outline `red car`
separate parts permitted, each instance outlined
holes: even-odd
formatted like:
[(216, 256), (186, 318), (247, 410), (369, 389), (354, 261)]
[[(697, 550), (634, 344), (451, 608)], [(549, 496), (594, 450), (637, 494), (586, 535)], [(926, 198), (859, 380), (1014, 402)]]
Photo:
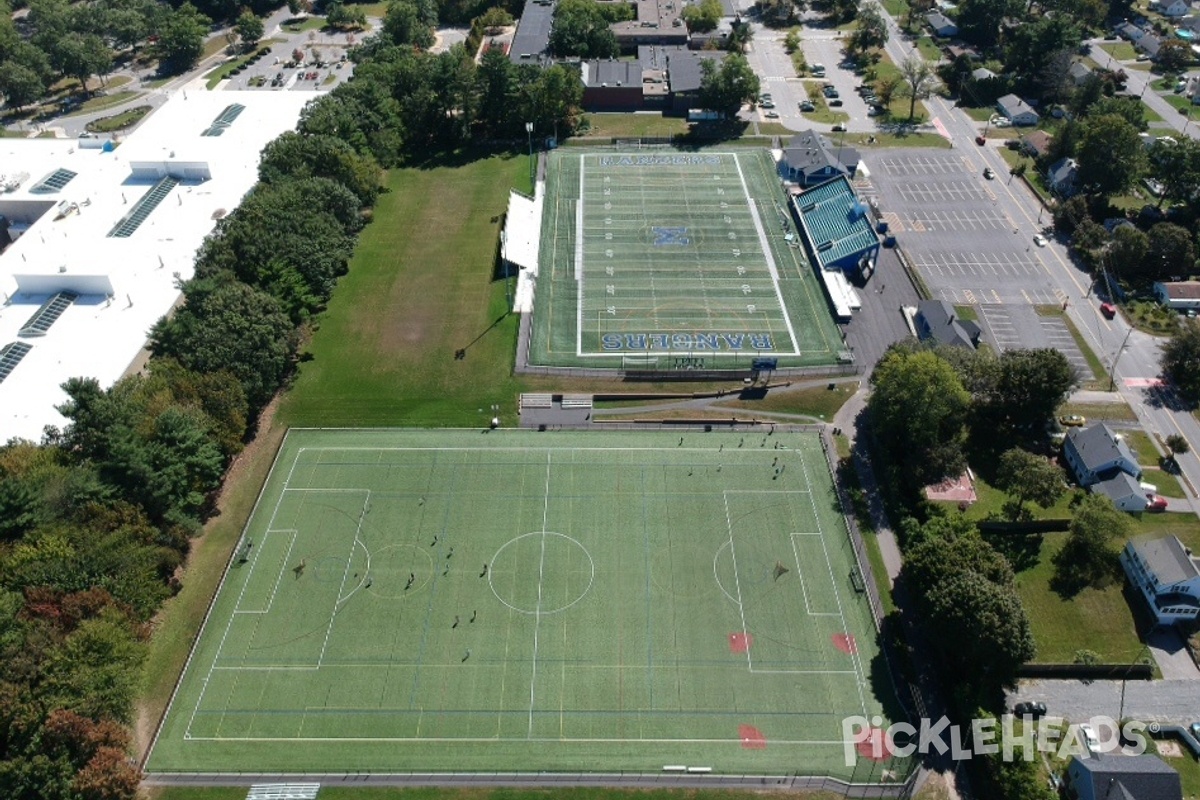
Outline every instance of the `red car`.
[(1161, 512), (1166, 510), (1168, 506), (1168, 502), (1166, 498), (1158, 495), (1147, 495), (1147, 501), (1146, 510), (1152, 512)]
[(1100, 307), (1101, 312), (1104, 316), (1106, 318), (1110, 320), (1114, 319), (1117, 311), (1116, 306), (1109, 302), (1103, 302)]

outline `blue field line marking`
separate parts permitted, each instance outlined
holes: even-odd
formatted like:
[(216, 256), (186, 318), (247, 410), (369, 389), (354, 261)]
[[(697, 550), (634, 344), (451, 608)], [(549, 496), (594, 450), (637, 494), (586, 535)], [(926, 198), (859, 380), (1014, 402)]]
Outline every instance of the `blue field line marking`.
[[(413, 679), (413, 685), (410, 695), (409, 704), (410, 708), (415, 706), (417, 693), (419, 689), (421, 670), (427, 645), (432, 618), (433, 604), (436, 594), (439, 575), (435, 564), (441, 563), (441, 559), (436, 559), (430, 584), (430, 591), (422, 633), (421, 641), (415, 661), (417, 665)], [(438, 541), (441, 546), (435, 553), (440, 556), (445, 545), (447, 522), (452, 503), (446, 503), (441, 527), (438, 534)], [(446, 495), (453, 497), (459, 474), (462, 470), (453, 469), (450, 488)], [(430, 474), (437, 467), (439, 452), (435, 451), (433, 459), (430, 465)]]
[[(648, 704), (652, 709), (654, 705), (653, 658), (653, 633), (651, 607), (650, 574), (650, 544), (647, 523), (646, 500), (646, 494), (643, 490), (641, 502), (644, 545), (645, 575), (645, 591), (647, 655), (647, 669), (646, 676), (648, 688)], [(646, 486), (645, 465), (640, 468), (641, 486)]]

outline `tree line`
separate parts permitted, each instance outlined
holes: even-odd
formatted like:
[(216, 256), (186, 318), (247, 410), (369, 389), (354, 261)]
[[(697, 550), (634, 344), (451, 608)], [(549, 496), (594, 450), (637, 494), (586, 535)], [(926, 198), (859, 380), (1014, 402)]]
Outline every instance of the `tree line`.
[(327, 303), (383, 188), (383, 166), (420, 161), (479, 139), (520, 137), (525, 120), (535, 121), (539, 132), (569, 128), (577, 112), (578, 76), (560, 68), (531, 73), (489, 53), (478, 68), (462, 47), (435, 56), (394, 41), (406, 8), (396, 3), (383, 32), (354, 51), (356, 77), (306, 107), (296, 131), (283, 134), (263, 149), (258, 182), (236, 210), (220, 221), (197, 252), (195, 277), (182, 286), (184, 303), (151, 330), (149, 367), (106, 388), (93, 379), (72, 379), (65, 384), (64, 427), (47, 429), (41, 442), (12, 441), (0, 448), (0, 787), (6, 800), (133, 800), (141, 777), (130, 757), (132, 716), (154, 614), (180, 588), (181, 566), (212, 505), (226, 468), (254, 430), (259, 413), (290, 376), (301, 331)]

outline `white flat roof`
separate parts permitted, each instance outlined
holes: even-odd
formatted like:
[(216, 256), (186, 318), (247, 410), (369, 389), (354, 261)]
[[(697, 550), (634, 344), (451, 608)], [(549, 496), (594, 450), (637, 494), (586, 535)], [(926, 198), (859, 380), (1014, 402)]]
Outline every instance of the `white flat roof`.
[[(33, 348), (0, 384), (0, 442), (15, 437), (39, 440), (44, 426), (65, 424), (54, 407), (67, 399), (59, 386), (70, 377), (92, 377), (106, 387), (121, 377), (144, 346), (149, 329), (179, 300), (178, 282), (192, 277), (196, 252), (219, 218), (233, 210), (256, 181), (259, 156), (264, 146), (282, 132), (293, 129), (304, 105), (314, 98), (310, 93), (278, 92), (194, 91), (178, 92), (112, 151), (100, 150), (98, 140), (0, 139), (0, 213), (24, 231), (0, 256), (0, 348), (20, 340)], [(126, 238), (112, 237), (110, 233), (164, 174), (183, 178)], [(43, 336), (18, 338), (18, 333), (48, 297), (63, 289), (81, 294)], [(60, 168), (76, 173), (61, 189), (47, 194), (30, 191)], [(219, 136), (201, 136), (221, 113), (235, 103), (245, 107)]]

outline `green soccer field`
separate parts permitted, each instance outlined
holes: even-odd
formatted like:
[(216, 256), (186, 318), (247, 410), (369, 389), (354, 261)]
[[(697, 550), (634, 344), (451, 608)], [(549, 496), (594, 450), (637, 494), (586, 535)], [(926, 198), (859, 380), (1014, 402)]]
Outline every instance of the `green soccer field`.
[(723, 772), (825, 774), (863, 780), (901, 766), (845, 761), (840, 728), (845, 716), (882, 714), (892, 698), (866, 600), (853, 586), (854, 559), (816, 434), (684, 433), (593, 433), (294, 430), (288, 435), (247, 529), (248, 549), (238, 548), (147, 764), (150, 772), (486, 770), (659, 770), (668, 765), (702, 766)]
[(630, 152), (554, 151), (549, 156), (530, 363), (614, 367), (747, 369), (755, 357), (776, 357), (782, 365), (824, 365), (836, 363), (845, 348), (812, 269), (791, 226), (791, 218), (770, 156), (765, 150), (680, 152), (671, 150)]

